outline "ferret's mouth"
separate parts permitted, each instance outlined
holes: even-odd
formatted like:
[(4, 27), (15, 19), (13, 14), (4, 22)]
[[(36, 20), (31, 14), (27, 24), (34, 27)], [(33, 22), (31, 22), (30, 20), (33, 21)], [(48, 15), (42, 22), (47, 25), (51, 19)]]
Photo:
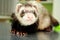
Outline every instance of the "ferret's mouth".
[(34, 20), (30, 19), (28, 19), (26, 20), (32, 22)]

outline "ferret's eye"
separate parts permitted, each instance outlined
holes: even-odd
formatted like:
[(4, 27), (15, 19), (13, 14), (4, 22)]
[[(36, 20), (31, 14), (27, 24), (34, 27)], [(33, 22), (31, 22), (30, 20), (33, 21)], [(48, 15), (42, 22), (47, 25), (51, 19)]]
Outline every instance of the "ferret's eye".
[(20, 15), (22, 18), (24, 15), (24, 11), (22, 11)]
[(37, 16), (35, 12), (33, 12), (35, 16), (36, 18)]

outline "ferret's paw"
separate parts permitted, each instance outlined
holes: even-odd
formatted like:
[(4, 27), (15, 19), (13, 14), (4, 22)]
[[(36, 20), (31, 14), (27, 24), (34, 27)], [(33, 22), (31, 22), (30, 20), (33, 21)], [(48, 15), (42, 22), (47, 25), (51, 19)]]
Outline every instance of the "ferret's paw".
[(24, 38), (26, 35), (27, 37), (27, 33), (22, 33)]
[(51, 32), (53, 30), (51, 28), (47, 28), (45, 29), (47, 32)]
[(16, 35), (21, 37), (25, 37), (27, 34), (28, 33), (22, 32), (16, 32)]
[(15, 30), (11, 30), (11, 33), (14, 34), (17, 32)]

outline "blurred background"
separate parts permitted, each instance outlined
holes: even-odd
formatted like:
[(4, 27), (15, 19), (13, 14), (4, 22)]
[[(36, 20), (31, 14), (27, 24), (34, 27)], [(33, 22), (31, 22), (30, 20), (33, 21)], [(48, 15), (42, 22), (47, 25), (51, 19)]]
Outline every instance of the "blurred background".
[[(14, 12), (15, 7), (18, 2), (18, 0), (0, 0), (0, 16), (9, 16), (13, 13), (11, 12)], [(53, 0), (37, 0), (35, 1), (40, 1), (40, 3), (42, 3), (49, 11), (50, 13), (52, 10), (52, 6)], [(23, 3), (25, 0), (22, 0)], [(32, 0), (32, 1), (33, 1), (34, 0)]]

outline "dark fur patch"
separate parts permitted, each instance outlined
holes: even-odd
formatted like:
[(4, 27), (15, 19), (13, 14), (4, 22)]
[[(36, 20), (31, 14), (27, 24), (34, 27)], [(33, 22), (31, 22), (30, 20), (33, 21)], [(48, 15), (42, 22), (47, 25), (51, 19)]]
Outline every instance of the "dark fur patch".
[(25, 13), (22, 9), (22, 11), (20, 15), (22, 18), (25, 14)]
[(29, 34), (30, 33), (35, 33), (37, 31), (38, 25), (38, 21), (35, 21), (37, 22), (33, 24), (28, 26), (24, 26), (19, 23), (18, 20), (14, 21), (13, 19), (12, 26), (12, 30), (16, 30), (18, 32), (25, 32)]

